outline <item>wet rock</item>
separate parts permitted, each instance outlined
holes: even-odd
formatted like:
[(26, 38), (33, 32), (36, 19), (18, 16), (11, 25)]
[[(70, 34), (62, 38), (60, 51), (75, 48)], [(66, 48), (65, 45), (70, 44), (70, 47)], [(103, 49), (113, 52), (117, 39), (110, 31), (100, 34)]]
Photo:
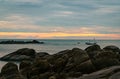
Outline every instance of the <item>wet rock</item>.
[(46, 72), (44, 73), (43, 73), (39, 75), (39, 79), (49, 79), (50, 77), (53, 78), (52, 76), (55, 74), (52, 72)]
[(108, 68), (97, 71), (90, 74), (83, 75), (82, 77), (76, 78), (77, 79), (119, 79), (120, 77), (119, 73), (120, 75), (120, 66), (114, 66), (109, 68)]
[(72, 72), (68, 72), (67, 74), (69, 77), (76, 78), (82, 76), (82, 73), (81, 72), (77, 72), (71, 71)]
[(31, 70), (29, 74), (30, 77), (38, 75), (43, 73), (51, 71), (50, 70), (51, 66), (48, 62), (47, 60), (40, 60), (33, 62), (33, 63), (31, 67)]
[(36, 57), (44, 57), (50, 55), (48, 53), (44, 52), (38, 52), (40, 53), (36, 53)]
[(84, 50), (87, 52), (90, 52), (102, 50), (101, 49), (99, 45), (93, 45), (88, 47)]
[(21, 74), (25, 77), (29, 79), (29, 77), (31, 70), (31, 62), (29, 61), (22, 61), (19, 66), (19, 70)]
[(89, 60), (89, 57), (87, 53), (83, 50), (78, 48), (75, 48), (73, 49), (66, 54), (68, 54), (68, 58), (69, 58), (65, 68), (65, 71), (77, 71), (79, 70), (75, 67), (88, 60)]
[(82, 74), (86, 73), (90, 73), (95, 71), (96, 69), (94, 65), (91, 61), (92, 60), (88, 60), (76, 66), (76, 69), (79, 73), (79, 70)]
[(99, 69), (100, 69), (112, 66), (116, 65), (120, 65), (120, 64), (117, 54), (113, 53), (115, 52), (109, 51), (104, 51), (102, 52), (97, 55), (96, 55), (94, 60), (92, 60), (92, 62), (98, 70)]
[(67, 59), (62, 58), (58, 58), (54, 64), (53, 66), (53, 70), (56, 72), (60, 72), (63, 71), (67, 62)]
[(16, 61), (29, 60), (33, 60), (35, 58), (35, 54), (36, 54), (35, 50), (27, 48), (24, 48), (20, 49), (14, 52), (4, 56), (1, 58), (0, 59), (0, 60), (7, 61)]
[(19, 69), (21, 70), (31, 66), (31, 62), (29, 61), (22, 61), (20, 64)]
[(56, 77), (54, 76), (50, 76), (49, 79), (56, 79)]
[(108, 78), (110, 79), (120, 79), (120, 71), (116, 73), (115, 73)]
[(1, 70), (1, 74), (3, 78), (8, 79), (26, 79), (21, 75), (19, 74), (21, 73), (19, 73), (17, 65), (13, 63), (8, 63), (4, 66), (3, 67)]
[(89, 56), (90, 58), (94, 58), (95, 55), (99, 53), (101, 49), (99, 45), (94, 45), (87, 47), (85, 50)]
[(108, 46), (107, 46), (102, 49), (107, 50), (109, 50), (113, 52), (120, 53), (120, 49), (116, 46), (112, 45)]

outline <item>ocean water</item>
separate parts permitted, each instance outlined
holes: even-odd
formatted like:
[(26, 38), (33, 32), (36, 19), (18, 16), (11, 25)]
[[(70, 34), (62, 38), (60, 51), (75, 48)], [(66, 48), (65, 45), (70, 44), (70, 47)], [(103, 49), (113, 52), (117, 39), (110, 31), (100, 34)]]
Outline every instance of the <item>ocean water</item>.
[[(66, 40), (60, 39), (62, 40), (54, 39), (37, 39), (38, 41), (42, 41), (46, 43), (44, 44), (0, 44), (0, 57), (1, 57), (8, 54), (13, 52), (19, 49), (24, 48), (30, 48), (35, 49), (36, 52), (46, 52), (50, 54), (54, 54), (58, 52), (63, 50), (70, 49), (77, 47), (78, 48), (84, 49), (89, 46), (84, 43), (88, 41), (89, 40), (75, 40), (69, 39), (71, 40), (65, 39)], [(114, 45), (120, 48), (120, 40), (95, 40), (97, 41), (97, 45), (98, 43), (101, 47), (102, 48), (109, 45)], [(2, 66), (7, 62), (0, 61), (0, 68), (1, 70)], [(18, 40), (29, 41), (33, 39), (16, 39), (14, 40)], [(7, 40), (9, 39), (0, 39), (0, 41)]]

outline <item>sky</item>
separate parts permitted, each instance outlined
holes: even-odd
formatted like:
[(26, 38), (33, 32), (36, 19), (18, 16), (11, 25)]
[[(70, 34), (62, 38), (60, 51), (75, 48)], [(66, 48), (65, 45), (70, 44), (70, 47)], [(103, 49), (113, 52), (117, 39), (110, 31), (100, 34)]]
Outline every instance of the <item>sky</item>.
[(120, 39), (120, 0), (0, 0), (0, 39), (89, 39), (93, 38), (100, 39)]

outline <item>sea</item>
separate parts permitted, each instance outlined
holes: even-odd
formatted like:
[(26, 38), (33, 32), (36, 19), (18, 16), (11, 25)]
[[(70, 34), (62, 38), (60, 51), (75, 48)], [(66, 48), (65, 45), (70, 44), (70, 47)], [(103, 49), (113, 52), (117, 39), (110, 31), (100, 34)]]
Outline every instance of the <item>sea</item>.
[[(8, 54), (13, 52), (19, 49), (24, 48), (29, 48), (33, 49), (37, 52), (46, 52), (50, 54), (54, 54), (59, 52), (63, 50), (77, 48), (83, 49), (83, 51), (86, 47), (90, 46), (85, 44), (85, 43), (89, 41), (89, 40), (73, 39), (35, 39), (36, 40), (42, 42), (44, 42), (44, 44), (0, 44), (0, 57), (1, 57)], [(96, 40), (97, 44), (101, 46), (101, 48), (105, 48), (103, 47), (110, 45), (114, 45), (120, 48), (120, 40)], [(32, 39), (0, 39), (0, 41), (14, 40), (19, 41), (30, 41), (34, 39)], [(0, 61), (0, 71), (1, 69), (7, 62), (3, 61)], [(90, 40), (90, 41), (92, 42), (94, 40)]]

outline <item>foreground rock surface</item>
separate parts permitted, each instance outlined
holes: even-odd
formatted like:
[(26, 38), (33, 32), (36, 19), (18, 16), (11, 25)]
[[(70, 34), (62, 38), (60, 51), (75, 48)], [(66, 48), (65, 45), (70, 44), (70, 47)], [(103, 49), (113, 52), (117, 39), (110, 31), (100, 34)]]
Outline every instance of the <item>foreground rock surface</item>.
[[(9, 71), (14, 71), (13, 74), (15, 74), (15, 79), (53, 79), (91, 79), (119, 79), (120, 75), (120, 55), (118, 52), (119, 48), (117, 47), (112, 47), (112, 49), (108, 46), (103, 49), (101, 49), (99, 45), (94, 45), (88, 47), (84, 50), (78, 48), (74, 48), (71, 50), (67, 50), (61, 51), (55, 54), (51, 55), (45, 52), (37, 53), (32, 49), (28, 49), (28, 48), (21, 49), (5, 57), (6, 58), (10, 59), (11, 57), (16, 55), (20, 56), (23, 55), (28, 56), (31, 58), (28, 60), (22, 60), (24, 61), (20, 62), (19, 69), (18, 71), (17, 65), (9, 63), (4, 66), (1, 71), (0, 78), (1, 79), (11, 79), (11, 77), (9, 78), (7, 77), (11, 75), (12, 76)], [(31, 60), (32, 58), (32, 61), (28, 61)], [(110, 48), (109, 50), (107, 49)], [(114, 49), (115, 51), (112, 50)], [(13, 78), (14, 79), (14, 75)], [(85, 74), (87, 75), (84, 75)]]
[(78, 78), (75, 79), (120, 79), (120, 66), (114, 66), (112, 67), (100, 70), (96, 72), (89, 74), (83, 75), (82, 77)]
[(19, 61), (26, 60), (30, 60), (34, 59), (36, 54), (35, 50), (27, 48), (23, 48), (21, 49), (20, 49), (16, 51), (5, 56), (1, 58), (0, 59), (0, 60), (7, 61)]
[(17, 65), (12, 63), (7, 63), (2, 69), (0, 75), (0, 79), (25, 79), (19, 72)]

